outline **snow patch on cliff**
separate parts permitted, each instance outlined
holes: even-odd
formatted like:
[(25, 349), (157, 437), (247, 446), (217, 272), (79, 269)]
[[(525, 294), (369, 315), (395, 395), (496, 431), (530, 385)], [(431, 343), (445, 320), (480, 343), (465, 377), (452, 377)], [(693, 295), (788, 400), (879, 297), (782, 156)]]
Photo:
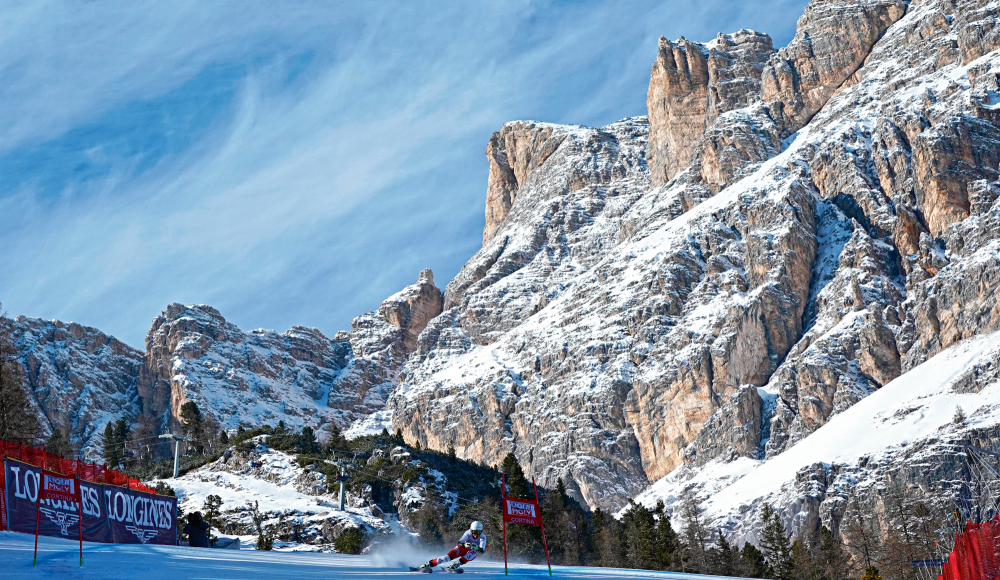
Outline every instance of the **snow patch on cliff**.
[(793, 481), (800, 470), (816, 463), (856, 464), (861, 457), (871, 457), (902, 449), (916, 442), (955, 427), (953, 420), (957, 406), (966, 409), (968, 417), (962, 428), (975, 428), (1000, 424), (1000, 381), (985, 386), (977, 393), (958, 393), (951, 388), (964, 371), (979, 365), (990, 366), (1000, 357), (1000, 332), (962, 341), (901, 376), (831, 419), (822, 427), (786, 451), (764, 462), (741, 458), (730, 463), (711, 463), (694, 472), (684, 465), (656, 482), (638, 497), (637, 501), (652, 508), (660, 499), (669, 506), (684, 492), (693, 492), (702, 500), (707, 516), (717, 520), (745, 510), (756, 501), (778, 493)]

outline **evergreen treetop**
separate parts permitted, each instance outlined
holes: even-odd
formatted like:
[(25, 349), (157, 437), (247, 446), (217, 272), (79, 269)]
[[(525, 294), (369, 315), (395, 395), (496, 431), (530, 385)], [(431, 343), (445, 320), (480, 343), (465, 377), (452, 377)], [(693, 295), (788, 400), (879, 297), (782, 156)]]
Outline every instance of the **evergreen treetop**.
[(63, 432), (61, 429), (56, 428), (46, 443), (45, 449), (50, 453), (59, 457), (66, 458), (71, 458), (73, 453), (72, 447), (68, 437)]
[(760, 547), (772, 570), (776, 580), (792, 580), (793, 562), (791, 542), (777, 513), (769, 505), (765, 504), (762, 514), (763, 528), (761, 534)]
[(13, 321), (2, 312), (2, 306), (0, 306), (0, 439), (10, 441), (20, 441), (26, 444), (34, 444), (38, 433), (38, 420), (24, 388), (24, 372), (13, 337)]
[(505, 457), (502, 463), (501, 470), (505, 477), (507, 489), (505, 494), (509, 497), (526, 500), (533, 500), (534, 496), (530, 483), (525, 476), (523, 471), (513, 453), (508, 453)]

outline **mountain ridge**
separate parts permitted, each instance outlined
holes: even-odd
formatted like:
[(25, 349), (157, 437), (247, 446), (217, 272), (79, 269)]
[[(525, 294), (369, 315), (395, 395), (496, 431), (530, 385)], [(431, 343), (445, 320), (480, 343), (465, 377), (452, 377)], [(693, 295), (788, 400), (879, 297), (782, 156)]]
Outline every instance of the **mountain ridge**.
[[(197, 399), (232, 428), (236, 419), (399, 429), (410, 442), (494, 465), (509, 452), (545, 487), (563, 478), (568, 493), (593, 507), (616, 510), (661, 478), (726, 462), (773, 460), (876, 391), (959, 341), (1000, 330), (996, 299), (1000, 222), (1000, 1), (812, 0), (788, 46), (775, 50), (766, 34), (744, 30), (704, 43), (661, 39), (651, 73), (646, 117), (630, 117), (600, 128), (521, 121), (506, 122), (487, 142), (489, 168), (482, 247), (441, 292), (429, 272), (332, 339), (305, 327), (290, 333), (241, 332), (208, 307), (170, 306), (154, 325), (136, 387), (144, 412), (163, 415), (163, 428), (177, 428), (180, 403)], [(253, 415), (251, 398), (232, 408), (208, 396), (227, 390), (267, 403)], [(810, 520), (836, 527), (836, 510)], [(255, 355), (235, 361), (236, 351)]]

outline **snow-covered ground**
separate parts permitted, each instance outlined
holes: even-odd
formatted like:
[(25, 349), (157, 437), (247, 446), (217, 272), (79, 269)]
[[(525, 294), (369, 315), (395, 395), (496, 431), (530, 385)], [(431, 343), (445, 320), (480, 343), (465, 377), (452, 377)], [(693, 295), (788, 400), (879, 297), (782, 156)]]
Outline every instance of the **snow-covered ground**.
[[(37, 568), (32, 567), (33, 536), (10, 532), (0, 532), (0, 567), (4, 579), (33, 578), (77, 578), (91, 580), (181, 580), (212, 579), (271, 580), (276, 578), (353, 580), (380, 577), (406, 577), (409, 573), (407, 566), (438, 555), (406, 545), (394, 545), (374, 554), (359, 556), (332, 554), (214, 550), (169, 546), (84, 544), (84, 567), (79, 567), (78, 544), (65, 540), (45, 537), (39, 538), (39, 559)], [(719, 577), (605, 568), (554, 567), (553, 577), (576, 580), (615, 578), (654, 578), (669, 579), (696, 578), (707, 580)], [(477, 561), (467, 566), (467, 573), (481, 579), (504, 578), (503, 561)], [(548, 578), (546, 567), (512, 563), (509, 575), (524, 578)]]
[(296, 529), (303, 541), (300, 549), (320, 549), (329, 543), (330, 532), (323, 534), (323, 529), (332, 527), (337, 530), (362, 526), (368, 535), (387, 534), (392, 526), (366, 509), (346, 505), (344, 511), (339, 510), (337, 493), (326, 493), (325, 475), (299, 467), (293, 455), (269, 449), (261, 443), (253, 452), (232, 454), (190, 472), (179, 478), (162, 480), (176, 491), (180, 507), (187, 513), (202, 509), (208, 495), (216, 495), (222, 499), (222, 516), (225, 521), (249, 528), (251, 520), (245, 504), (257, 502), (260, 511), (266, 515), (265, 528), (274, 526)]

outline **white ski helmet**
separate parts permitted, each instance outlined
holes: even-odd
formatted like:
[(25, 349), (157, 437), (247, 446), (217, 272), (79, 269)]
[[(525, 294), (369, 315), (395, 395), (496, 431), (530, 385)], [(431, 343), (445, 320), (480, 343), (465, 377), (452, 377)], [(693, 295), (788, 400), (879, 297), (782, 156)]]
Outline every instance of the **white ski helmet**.
[(473, 521), (471, 525), (470, 526), (470, 530), (476, 532), (482, 532), (483, 528), (482, 522), (478, 521)]

